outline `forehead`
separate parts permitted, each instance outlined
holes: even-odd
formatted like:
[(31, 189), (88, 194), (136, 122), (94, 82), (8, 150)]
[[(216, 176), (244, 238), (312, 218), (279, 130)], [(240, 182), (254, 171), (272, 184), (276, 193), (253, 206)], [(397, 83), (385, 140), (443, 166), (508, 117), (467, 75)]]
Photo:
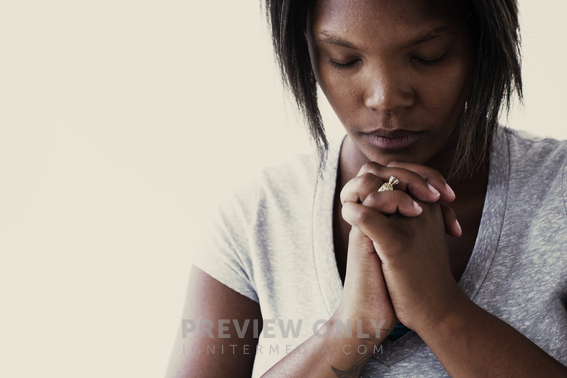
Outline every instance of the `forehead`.
[(433, 26), (456, 25), (462, 19), (452, 0), (317, 0), (310, 17), (311, 29), (316, 35), (322, 31), (341, 34), (356, 34), (377, 37), (391, 37), (418, 32), (422, 29), (429, 29)]

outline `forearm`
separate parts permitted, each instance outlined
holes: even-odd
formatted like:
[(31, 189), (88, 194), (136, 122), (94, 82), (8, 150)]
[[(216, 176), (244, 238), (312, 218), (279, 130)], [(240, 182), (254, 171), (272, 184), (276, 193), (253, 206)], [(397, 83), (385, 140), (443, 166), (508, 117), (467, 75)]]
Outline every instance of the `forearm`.
[(334, 319), (330, 319), (318, 332), (321, 336), (328, 332), (328, 337), (321, 337), (315, 334), (281, 360), (262, 376), (266, 378), (273, 377), (297, 377), (332, 378), (343, 377), (354, 378), (359, 377), (367, 363), (387, 335), (387, 331), (382, 331), (379, 338), (362, 338), (354, 337), (358, 331), (354, 331), (353, 337), (346, 337), (341, 331), (337, 337), (337, 328)]
[(435, 327), (429, 327), (418, 333), (433, 352), (451, 377), (567, 377), (567, 368), (560, 364), (527, 338), (506, 323), (476, 305), (463, 295), (457, 302), (453, 311)]

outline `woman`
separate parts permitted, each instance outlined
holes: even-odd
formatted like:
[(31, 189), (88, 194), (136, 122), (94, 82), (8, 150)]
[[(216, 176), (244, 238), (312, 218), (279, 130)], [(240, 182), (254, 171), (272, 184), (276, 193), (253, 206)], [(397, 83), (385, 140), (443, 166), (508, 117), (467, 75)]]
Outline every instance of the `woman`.
[[(522, 138), (515, 132), (497, 127), (500, 104), (508, 104), (514, 88), (521, 97), (517, 9), (515, 1), (320, 0), (314, 1), (267, 0), (275, 48), (286, 80), (308, 122), (320, 152), (319, 162), (303, 155), (285, 166), (265, 171), (257, 183), (234, 195), (213, 220), (209, 246), (192, 272), (183, 325), (172, 358), (169, 376), (253, 376), (326, 377), (390, 376), (567, 377), (567, 304), (566, 219), (564, 176), (567, 146), (557, 141)], [(318, 83), (347, 131), (344, 140), (327, 144), (315, 99)]]

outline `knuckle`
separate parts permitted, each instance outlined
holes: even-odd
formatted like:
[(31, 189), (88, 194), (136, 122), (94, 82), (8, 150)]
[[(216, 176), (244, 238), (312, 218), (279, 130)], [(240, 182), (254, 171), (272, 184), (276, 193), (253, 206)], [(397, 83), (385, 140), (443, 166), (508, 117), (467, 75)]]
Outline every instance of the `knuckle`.
[(435, 169), (430, 167), (424, 166), (423, 171), (427, 177), (433, 177), (438, 178), (444, 180), (444, 178), (441, 174), (440, 172)]
[(379, 192), (376, 191), (369, 194), (364, 201), (363, 205), (382, 213), (389, 214), (395, 213), (401, 206), (407, 207), (408, 206), (413, 206), (412, 200), (407, 193), (397, 190), (393, 190), (395, 191)]
[(396, 161), (392, 161), (388, 163), (387, 167), (390, 167), (395, 168), (403, 166), (403, 163), (401, 162)]
[(407, 170), (408, 174), (407, 172), (408, 180), (410, 180), (411, 182), (424, 183), (425, 183), (425, 180), (419, 173), (412, 171)]
[(350, 200), (353, 194), (353, 181), (351, 180), (344, 186), (340, 193), (340, 197), (341, 203), (345, 203), (345, 202)]
[(357, 226), (363, 223), (368, 216), (367, 211), (368, 209), (363, 206), (356, 204), (352, 202), (348, 202), (343, 205), (342, 210), (342, 216), (345, 221), (353, 226)]
[(417, 164), (412, 164), (396, 161), (391, 161), (386, 167), (393, 168), (397, 168), (405, 170), (410, 172), (425, 179), (432, 178), (441, 180), (445, 180), (443, 176), (440, 172), (433, 168), (429, 167), (425, 165)]
[(365, 206), (359, 206), (356, 211), (355, 214), (356, 221), (360, 224), (364, 224), (368, 223), (371, 219), (372, 218), (371, 209)]
[(376, 172), (380, 171), (383, 166), (378, 163), (370, 161), (371, 162), (368, 162), (364, 163), (361, 169), (361, 172), (366, 172), (364, 173), (371, 172)]
[(409, 170), (404, 169), (405, 173), (404, 177), (409, 191), (415, 194), (414, 192), (416, 189), (419, 190), (427, 185), (426, 179), (423, 177), (417, 172)]
[(440, 172), (433, 168), (427, 167), (426, 168), (421, 175), (423, 176), (426, 181), (432, 180), (437, 181), (444, 182), (446, 181), (444, 177)]
[(395, 191), (393, 192), (398, 192), (393, 195), (392, 204), (394, 205), (395, 203), (396, 208), (399, 211), (406, 210), (404, 211), (410, 210), (414, 208), (413, 201), (413, 200), (407, 193), (399, 191)]
[(375, 207), (379, 205), (383, 196), (381, 196), (382, 193), (377, 192), (379, 191), (373, 191), (367, 195), (362, 204), (365, 206), (371, 207)]
[(367, 172), (363, 174), (362, 174), (359, 179), (362, 187), (366, 188), (377, 184), (378, 178), (374, 174)]

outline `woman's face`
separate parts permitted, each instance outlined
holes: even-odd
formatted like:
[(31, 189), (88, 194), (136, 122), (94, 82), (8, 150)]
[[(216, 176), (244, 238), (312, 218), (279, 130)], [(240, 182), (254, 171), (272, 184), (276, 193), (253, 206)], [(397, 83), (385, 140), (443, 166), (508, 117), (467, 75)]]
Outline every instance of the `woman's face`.
[(434, 161), (443, 152), (451, 152), (455, 145), (454, 131), (465, 104), (470, 84), (471, 44), (467, 27), (451, 1), (429, 0), (318, 0), (310, 16), (307, 35), (311, 61), (318, 83), (356, 146), (358, 156), (384, 164), (394, 160), (424, 164)]

